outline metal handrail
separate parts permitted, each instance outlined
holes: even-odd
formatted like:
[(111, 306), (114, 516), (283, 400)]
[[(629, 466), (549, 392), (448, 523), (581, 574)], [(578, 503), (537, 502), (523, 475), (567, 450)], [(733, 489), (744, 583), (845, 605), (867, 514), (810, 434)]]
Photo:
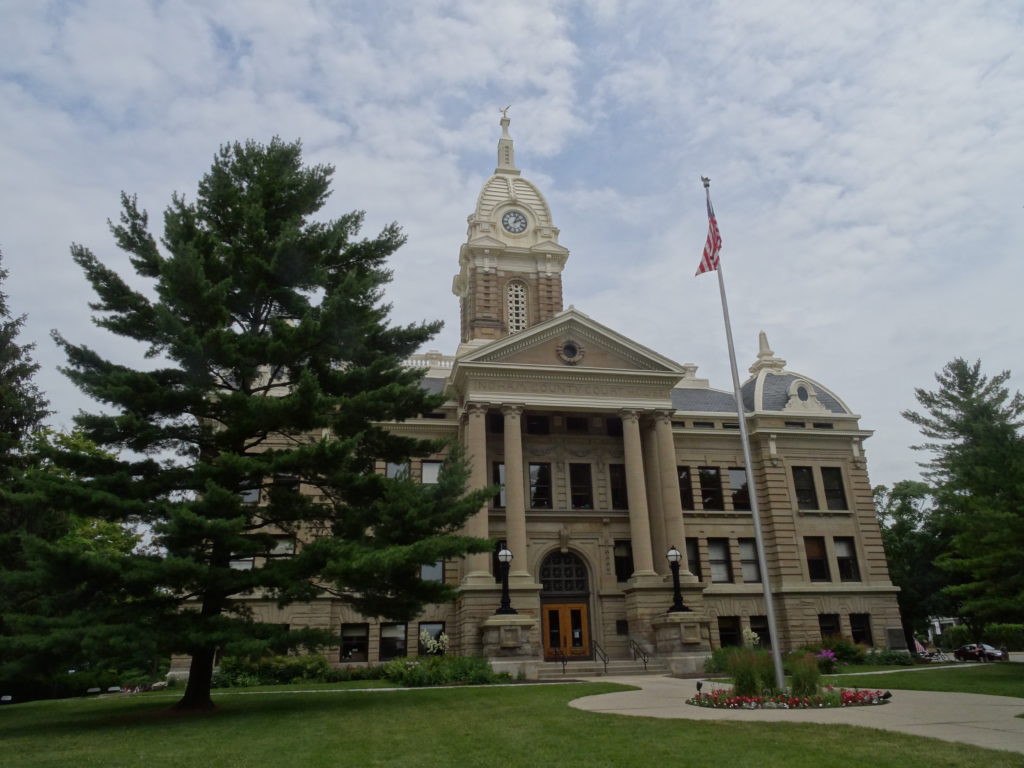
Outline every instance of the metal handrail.
[(561, 663), (562, 667), (562, 674), (564, 675), (566, 671), (566, 666), (569, 659), (564, 653), (560, 647), (554, 647), (554, 655), (556, 659)]
[(595, 654), (599, 660), (603, 662), (605, 675), (607, 676), (608, 672), (609, 657), (602, 647), (596, 641), (592, 641), (592, 646)]
[(644, 649), (639, 644), (636, 640), (631, 637), (629, 639), (629, 645), (634, 661), (639, 658), (642, 661), (645, 671), (647, 671), (647, 665), (650, 659), (650, 657)]

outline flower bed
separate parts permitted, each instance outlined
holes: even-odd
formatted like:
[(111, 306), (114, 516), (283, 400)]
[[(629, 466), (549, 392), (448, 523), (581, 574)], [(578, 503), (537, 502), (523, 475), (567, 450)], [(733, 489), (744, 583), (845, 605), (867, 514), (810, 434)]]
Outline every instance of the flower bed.
[(880, 690), (852, 690), (827, 687), (822, 693), (807, 697), (799, 697), (786, 694), (779, 694), (767, 696), (737, 696), (730, 690), (719, 689), (706, 693), (698, 693), (685, 702), (689, 704), (703, 707), (729, 709), (804, 709), (878, 705), (886, 703), (891, 696)]

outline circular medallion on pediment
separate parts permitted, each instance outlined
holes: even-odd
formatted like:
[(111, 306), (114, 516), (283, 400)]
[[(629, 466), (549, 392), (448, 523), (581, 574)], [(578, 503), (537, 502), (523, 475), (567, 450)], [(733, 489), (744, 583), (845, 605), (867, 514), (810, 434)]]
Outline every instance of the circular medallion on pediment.
[(577, 341), (572, 339), (565, 339), (557, 346), (556, 353), (559, 359), (564, 363), (570, 365), (576, 365), (580, 363), (585, 355), (584, 346)]

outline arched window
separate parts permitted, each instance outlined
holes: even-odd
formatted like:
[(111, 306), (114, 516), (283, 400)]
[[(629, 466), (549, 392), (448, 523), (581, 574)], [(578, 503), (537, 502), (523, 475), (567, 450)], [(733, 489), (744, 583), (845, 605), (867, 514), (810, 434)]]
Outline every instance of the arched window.
[(546, 594), (557, 593), (565, 593), (584, 594), (588, 592), (588, 580), (586, 568), (582, 560), (572, 552), (554, 552), (543, 561), (540, 572), (540, 579), (542, 586), (542, 592)]
[(508, 283), (506, 290), (507, 324), (509, 334), (513, 334), (526, 329), (528, 324), (527, 305), (527, 291), (526, 286), (523, 282), (516, 280)]

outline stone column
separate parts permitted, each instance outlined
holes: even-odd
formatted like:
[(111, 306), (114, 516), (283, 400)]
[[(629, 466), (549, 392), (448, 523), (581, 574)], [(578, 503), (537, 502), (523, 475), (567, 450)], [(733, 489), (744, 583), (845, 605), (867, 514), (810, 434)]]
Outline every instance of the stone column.
[(668, 545), (676, 547), (684, 556), (683, 564), (686, 574), (690, 574), (686, 558), (685, 533), (682, 513), (676, 455), (672, 431), (670, 414), (660, 410), (653, 415), (655, 436), (659, 463), (659, 473), (661, 504), (664, 517), (664, 529)]
[(521, 418), (524, 406), (511, 404), (501, 406), (504, 417), (504, 453), (506, 508), (506, 540), (508, 549), (513, 553), (510, 576), (526, 577), (528, 565), (525, 500), (525, 485), (522, 442)]
[(631, 540), (634, 563), (634, 576), (654, 576), (649, 518), (639, 425), (639, 416), (636, 411), (626, 410), (621, 412), (627, 483)]
[[(475, 403), (467, 403), (466, 408), (466, 420), (465, 439), (468, 459), (471, 463), (470, 475), (468, 485), (472, 491), (488, 486), (488, 467), (486, 445), (486, 432), (487, 404)], [(489, 571), (490, 555), (486, 553), (477, 553), (466, 556), (466, 572), (464, 580), (493, 584), (493, 577)], [(467, 521), (465, 528), (467, 535), (479, 538), (489, 538), (488, 513), (487, 502)]]
[(646, 485), (645, 489), (648, 504), (654, 568), (659, 574), (666, 575), (671, 572), (665, 555), (671, 542), (667, 542), (665, 520), (663, 512), (658, 446), (653, 424), (644, 418), (641, 428), (641, 433)]

